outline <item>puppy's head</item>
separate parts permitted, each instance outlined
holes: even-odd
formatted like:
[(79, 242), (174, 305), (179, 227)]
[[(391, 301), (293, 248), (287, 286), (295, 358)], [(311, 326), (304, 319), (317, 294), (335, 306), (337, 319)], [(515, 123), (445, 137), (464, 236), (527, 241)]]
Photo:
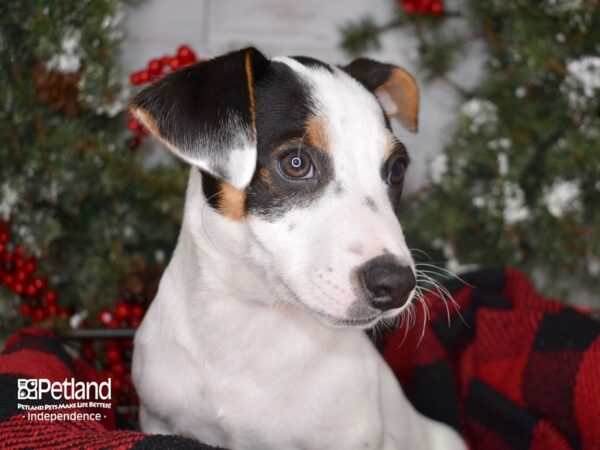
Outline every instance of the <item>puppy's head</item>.
[[(369, 327), (380, 319), (398, 314), (413, 299), (415, 286), (414, 264), (395, 213), (401, 194), (408, 157), (406, 149), (392, 133), (387, 116), (395, 116), (410, 132), (417, 129), (418, 89), (412, 77), (400, 68), (362, 58), (342, 68), (304, 57), (268, 59), (255, 49), (249, 48), (174, 72), (140, 92), (133, 101), (132, 111), (170, 150), (202, 171), (202, 188), (210, 206), (225, 220), (237, 222), (247, 228), (250, 248), (275, 291), (287, 300), (305, 307), (327, 324), (335, 326)], [(197, 209), (204, 205), (186, 205)]]

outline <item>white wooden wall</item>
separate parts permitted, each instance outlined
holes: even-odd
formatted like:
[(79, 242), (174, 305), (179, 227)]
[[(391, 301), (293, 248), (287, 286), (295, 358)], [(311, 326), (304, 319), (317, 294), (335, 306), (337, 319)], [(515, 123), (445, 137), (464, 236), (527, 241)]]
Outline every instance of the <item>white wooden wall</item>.
[[(185, 43), (191, 46), (199, 57), (206, 58), (248, 45), (256, 46), (268, 55), (304, 55), (319, 58), (331, 63), (346, 63), (349, 58), (339, 48), (339, 26), (368, 14), (383, 23), (392, 16), (395, 0), (142, 0), (128, 8), (125, 25), (126, 38), (124, 42), (123, 63), (128, 73), (143, 68), (151, 58), (174, 53), (178, 46)], [(421, 85), (422, 97), (419, 134), (413, 136), (396, 126), (397, 135), (406, 143), (414, 162), (409, 171), (407, 191), (414, 190), (425, 181), (428, 161), (441, 149), (457, 106), (457, 100), (453, 91), (443, 84), (426, 84), (415, 70), (416, 42), (411, 36), (399, 31), (391, 31), (384, 35), (382, 50), (368, 55), (381, 60), (399, 64), (415, 74)], [(464, 82), (473, 82), (480, 72), (475, 62), (463, 66), (456, 77)]]

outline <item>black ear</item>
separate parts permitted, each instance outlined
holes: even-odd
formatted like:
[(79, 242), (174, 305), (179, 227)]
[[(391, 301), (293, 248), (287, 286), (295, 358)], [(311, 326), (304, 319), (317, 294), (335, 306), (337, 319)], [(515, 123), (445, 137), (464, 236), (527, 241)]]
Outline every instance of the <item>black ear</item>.
[(172, 151), (184, 160), (241, 189), (247, 186), (253, 175), (257, 159), (254, 83), (267, 69), (270, 61), (255, 48), (247, 48), (175, 71), (139, 92), (132, 101), (131, 111), (144, 125)]
[(343, 67), (343, 70), (356, 79), (377, 96), (384, 110), (388, 115), (396, 117), (409, 131), (416, 132), (418, 128), (419, 88), (413, 77), (403, 69), (397, 66), (382, 63), (366, 58), (360, 58)]

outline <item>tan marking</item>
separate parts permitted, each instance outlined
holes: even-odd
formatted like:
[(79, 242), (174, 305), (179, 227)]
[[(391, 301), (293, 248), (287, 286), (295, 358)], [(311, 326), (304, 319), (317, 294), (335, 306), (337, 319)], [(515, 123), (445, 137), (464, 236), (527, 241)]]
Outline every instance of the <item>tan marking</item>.
[(258, 173), (259, 178), (263, 181), (267, 188), (270, 192), (275, 193), (277, 190), (274, 185), (272, 177), (270, 171), (265, 167), (261, 167), (261, 168)]
[(254, 88), (254, 84), (252, 68), (250, 53), (248, 51), (245, 56), (245, 68), (247, 79), (248, 90), (249, 100), (249, 104), (252, 121), (252, 127), (255, 137), (256, 135), (256, 112), (255, 107)]
[(306, 124), (306, 136), (305, 138), (307, 143), (316, 148), (325, 152), (329, 152), (330, 147), (330, 143), (329, 134), (325, 122), (321, 119), (314, 116), (309, 118)]
[(225, 216), (233, 220), (241, 220), (245, 218), (246, 214), (245, 205), (246, 195), (246, 191), (237, 189), (225, 182), (220, 182), (220, 190), (218, 196), (218, 208), (223, 214)]
[(130, 111), (142, 124), (144, 126), (162, 143), (171, 151), (182, 159), (187, 160), (179, 149), (162, 135), (154, 118), (150, 114), (147, 110), (133, 106), (130, 109)]
[(391, 72), (389, 79), (376, 90), (386, 90), (398, 107), (396, 115), (398, 119), (409, 131), (416, 132), (418, 128), (419, 92), (418, 86), (413, 77), (401, 68), (395, 67)]

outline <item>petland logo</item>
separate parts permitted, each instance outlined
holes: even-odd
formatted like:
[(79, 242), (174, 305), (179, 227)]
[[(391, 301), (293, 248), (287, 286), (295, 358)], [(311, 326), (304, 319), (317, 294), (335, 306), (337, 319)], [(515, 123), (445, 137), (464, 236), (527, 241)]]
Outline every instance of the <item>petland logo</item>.
[(18, 379), (18, 400), (41, 400), (44, 394), (49, 394), (55, 400), (111, 400), (111, 378), (103, 382), (89, 382), (77, 381), (73, 378), (66, 379), (62, 382), (52, 382), (47, 379)]

